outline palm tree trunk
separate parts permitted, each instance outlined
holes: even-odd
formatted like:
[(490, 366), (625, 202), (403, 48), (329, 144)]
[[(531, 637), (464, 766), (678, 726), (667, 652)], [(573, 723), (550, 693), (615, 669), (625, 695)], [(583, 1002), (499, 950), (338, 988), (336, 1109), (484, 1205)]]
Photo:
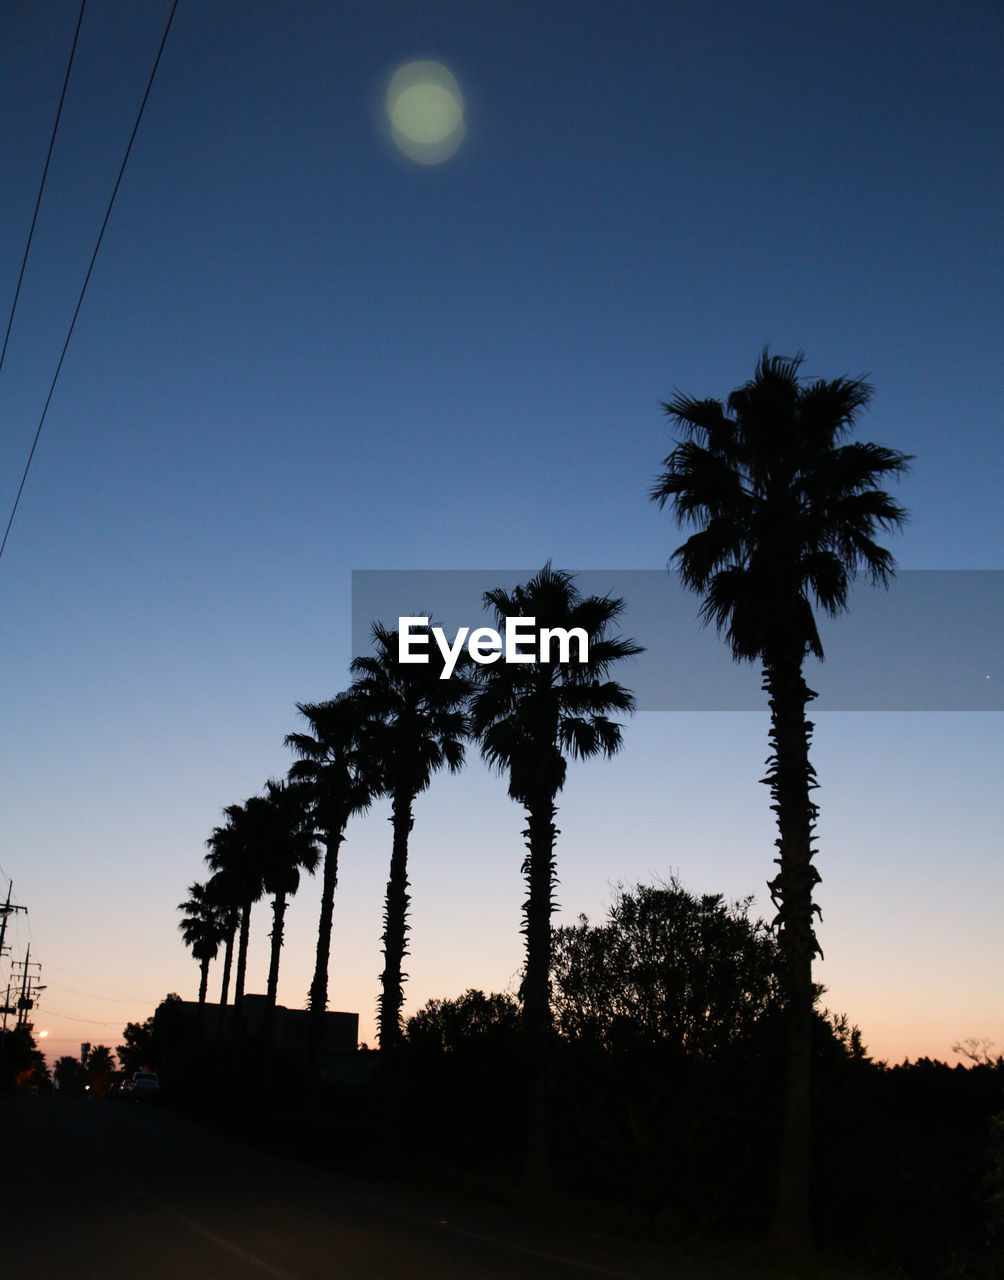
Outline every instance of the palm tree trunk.
[(812, 846), (817, 808), (809, 796), (817, 783), (808, 755), (813, 725), (805, 717), (806, 704), (817, 695), (806, 685), (802, 672), (803, 648), (790, 640), (767, 651), (763, 675), (771, 712), (770, 742), (773, 749), (765, 782), (769, 784), (778, 826), (778, 873), (769, 886), (775, 904), (787, 1025), (787, 1089), (780, 1155), (778, 1192), (771, 1232), (773, 1244), (788, 1253), (805, 1254), (812, 1251), (810, 1200), (811, 1164), (811, 1080), (813, 1004), (812, 961), (818, 946), (813, 928), (813, 888), (821, 879), (812, 862)]
[(205, 1005), (208, 982), (208, 974), (210, 962), (210, 957), (206, 956), (200, 960), (200, 984), (196, 1020), (196, 1033), (197, 1039), (201, 1045), (205, 1018)]
[(407, 872), (408, 842), (414, 819), (412, 814), (413, 794), (408, 791), (399, 791), (393, 796), (391, 821), (393, 830), (392, 854), (385, 906), (383, 935), (385, 966), (381, 979), (382, 989), (379, 999), (378, 1032), (381, 1050), (393, 1052), (402, 1042), (401, 1011), (403, 1000), (403, 959), (406, 953), (407, 917), (409, 902)]
[(236, 928), (231, 928), (226, 937), (220, 1001), (220, 1017), (221, 1021), (227, 1007), (233, 955), (234, 940)]
[(228, 998), (236, 930), (236, 921), (234, 925), (228, 932), (225, 939), (225, 948), (220, 1000), (213, 1030), (213, 1034), (216, 1039), (221, 1039), (225, 1033)]
[(522, 866), (528, 886), (528, 896), (524, 905), (524, 932), (526, 939), (526, 963), (522, 988), (524, 1041), (526, 1060), (527, 1097), (527, 1152), (524, 1176), (530, 1190), (544, 1190), (549, 1182), (549, 1165), (547, 1148), (548, 1092), (547, 1084), (549, 1051), (552, 1029), (552, 1018), (550, 1001), (551, 925), (555, 871), (553, 848), (558, 831), (553, 821), (557, 811), (551, 794), (545, 794), (527, 808), (528, 828), (523, 832), (529, 852)]
[(308, 999), (309, 1016), (308, 1023), (308, 1055), (317, 1066), (323, 1044), (324, 1016), (327, 1006), (328, 980), (334, 897), (337, 884), (338, 854), (343, 837), (341, 822), (337, 828), (330, 828), (325, 844), (321, 903), (315, 964), (315, 968)]
[(243, 1001), (249, 936), (250, 914), (252, 905), (251, 901), (246, 901), (241, 908), (237, 967), (233, 1010), (235, 1018), (239, 1017)]
[(262, 1035), (267, 1045), (270, 1041), (270, 1037), (274, 1011), (276, 1004), (280, 954), (283, 942), (283, 929), (286, 906), (286, 892), (282, 891), (275, 894), (273, 902), (273, 927), (270, 935), (271, 939), (270, 961)]

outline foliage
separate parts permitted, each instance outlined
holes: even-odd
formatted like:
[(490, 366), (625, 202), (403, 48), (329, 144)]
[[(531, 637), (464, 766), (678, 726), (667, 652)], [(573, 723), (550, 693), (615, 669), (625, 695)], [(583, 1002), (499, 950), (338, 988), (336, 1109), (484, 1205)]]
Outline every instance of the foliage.
[(154, 1019), (152, 1015), (142, 1023), (132, 1022), (127, 1023), (123, 1031), (123, 1043), (117, 1047), (117, 1053), (122, 1069), (127, 1075), (150, 1066), (157, 1060), (153, 1037), (154, 1029)]
[[(236, 912), (239, 923), (238, 955), (235, 981), (234, 1010), (239, 1011), (243, 996), (250, 929), (250, 916), (253, 904), (260, 899), (264, 891), (260, 849), (254, 839), (254, 816), (248, 812), (248, 804), (232, 804), (224, 810), (226, 825), (215, 827), (206, 842), (206, 862), (213, 872), (214, 894), (224, 902), (231, 913)], [(228, 935), (228, 959), (231, 953), (232, 935)]]
[(411, 1047), (422, 1052), (459, 1053), (474, 1046), (496, 1048), (513, 1040), (517, 1032), (519, 1021), (519, 1004), (511, 995), (496, 993), (486, 994), (470, 988), (465, 994), (453, 1000), (433, 999), (408, 1020), (406, 1028), (407, 1041)]
[(185, 1034), (181, 1015), (183, 1002), (180, 996), (170, 992), (158, 1006), (154, 1013), (142, 1023), (131, 1022), (126, 1024), (123, 1033), (123, 1043), (116, 1048), (122, 1071), (129, 1075), (144, 1069), (162, 1071), (170, 1055), (184, 1046)]
[(592, 926), (584, 915), (578, 924), (555, 929), (552, 989), (556, 1026), (563, 1035), (606, 1051), (623, 1051), (635, 1046), (664, 1044), (696, 1058), (711, 1059), (731, 1044), (753, 1036), (758, 1021), (778, 1009), (776, 941), (762, 921), (749, 919), (750, 898), (728, 904), (721, 895), (692, 896), (673, 877), (668, 884), (618, 889), (604, 924)]
[(221, 942), (225, 940), (228, 931), (229, 913), (217, 897), (218, 881), (215, 888), (212, 880), (206, 884), (192, 883), (188, 888), (189, 897), (177, 906), (184, 914), (179, 926), (184, 942), (200, 965), (199, 1004), (205, 1003), (208, 970), (209, 964), (216, 956)]
[(89, 1050), (84, 1065), (89, 1081), (97, 1076), (115, 1072), (115, 1062), (113, 1052), (105, 1045), (96, 1045)]
[(292, 896), (298, 890), (301, 870), (313, 875), (319, 861), (319, 851), (308, 797), (301, 785), (268, 780), (265, 795), (252, 797), (246, 804), (256, 853), (255, 860), (261, 869), (264, 892), (273, 895)]
[(465, 1177), (472, 1173), (515, 1175), (522, 1157), (523, 1143), (521, 1067), (520, 1005), (511, 995), (470, 990), (455, 999), (431, 1000), (407, 1021), (406, 1067), (388, 1104), (400, 1109), (402, 1125), (423, 1153), (423, 1160), (447, 1169), (462, 1168)]
[(56, 1089), (62, 1096), (81, 1096), (84, 1092), (88, 1079), (86, 1068), (81, 1063), (78, 1059), (70, 1055), (66, 1055), (57, 1059), (53, 1072)]
[(290, 733), (284, 742), (298, 757), (289, 770), (290, 780), (305, 785), (315, 814), (317, 830), (327, 839), (341, 833), (349, 817), (363, 812), (369, 807), (379, 780), (367, 730), (367, 708), (353, 689), (322, 703), (297, 703), (297, 709), (309, 725), (311, 733)]
[(616, 661), (641, 653), (641, 647), (631, 640), (611, 635), (611, 628), (623, 611), (624, 601), (610, 597), (582, 596), (574, 584), (573, 575), (547, 565), (528, 582), (510, 591), (500, 587), (485, 593), (484, 604), (495, 611), (498, 628), (503, 629), (508, 618), (534, 618), (538, 629), (581, 629), (587, 635), (588, 659), (584, 662), (533, 661), (516, 663), (502, 662), (483, 668), (472, 708), (472, 723), (487, 762), (508, 775), (510, 797), (529, 808), (542, 796), (553, 797), (564, 787), (568, 755), (575, 759), (614, 754), (621, 746), (621, 726), (610, 714), (633, 711), (632, 694), (606, 677)]
[(1000, 1233), (1000, 1171), (1004, 1152), (993, 1116), (1004, 1105), (1004, 1062), (952, 1066), (925, 1058), (891, 1067), (830, 1050), (816, 1056), (814, 1090), (816, 1149), (814, 1180), (820, 1243), (829, 1250), (866, 1259), (897, 1274), (925, 1280), (994, 1280), (1004, 1272), (1004, 1240)]
[(48, 1089), (49, 1074), (44, 1055), (38, 1048), (29, 1028), (22, 1025), (0, 1031), (0, 1091), (7, 1091), (27, 1083), (42, 1090)]

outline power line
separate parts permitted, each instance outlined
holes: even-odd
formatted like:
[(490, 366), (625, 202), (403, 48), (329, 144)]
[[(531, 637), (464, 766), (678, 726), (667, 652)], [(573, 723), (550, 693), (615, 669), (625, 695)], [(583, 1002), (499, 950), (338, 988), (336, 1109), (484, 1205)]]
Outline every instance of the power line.
[(81, 0), (81, 4), (56, 115), (51, 135), (47, 154), (25, 248), (0, 356), (0, 371), (2, 369), (28, 257), (31, 245), (60, 120), (85, 8), (86, 0)]
[(121, 1026), (121, 1020), (104, 1021), (77, 1017), (60, 1013), (47, 1007), (43, 1010), (39, 1004), (36, 1011), (40, 1013), (44, 1012), (49, 1018), (56, 1018), (93, 1025), (108, 1026)]
[(67, 335), (49, 389), (30, 451), (0, 548), (0, 557), (2, 557), (49, 406), (72, 335), (115, 200), (153, 83), (179, 1), (174, 0), (155, 60), (106, 211), (72, 317)]
[[(89, 979), (77, 973), (63, 969), (46, 961), (46, 968), (54, 971), (91, 986), (96, 987), (100, 990), (109, 993), (109, 997), (117, 999), (121, 1002), (143, 1002), (143, 998), (134, 996), (122, 997), (115, 993), (113, 989)], [(79, 993), (85, 995), (88, 993)]]
[(67, 987), (61, 984), (49, 983), (50, 988), (71, 994), (85, 999), (111, 1003), (142, 1004), (151, 1002), (147, 999), (131, 997), (127, 998), (96, 995)]

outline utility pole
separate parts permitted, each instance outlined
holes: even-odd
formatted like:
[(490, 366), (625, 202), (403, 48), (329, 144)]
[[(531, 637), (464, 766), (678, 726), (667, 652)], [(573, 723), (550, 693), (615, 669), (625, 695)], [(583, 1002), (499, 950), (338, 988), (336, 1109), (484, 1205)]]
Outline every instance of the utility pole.
[[(9, 883), (5, 904), (0, 905), (0, 959), (8, 949), (4, 944), (8, 920), (11, 915), (19, 911), (27, 911), (26, 907), (11, 903), (12, 887), (12, 879)], [(14, 1014), (18, 1009), (10, 1004), (10, 981), (8, 981), (6, 996), (2, 1009), (3, 1020), (2, 1029), (6, 1032), (8, 1014)]]
[(8, 981), (5, 1000), (2, 1009), (3, 1018), (2, 1031), (6, 1034), (7, 1026), (7, 1016), (16, 1012), (16, 1008), (10, 1005), (10, 982)]
[(0, 908), (0, 956), (2, 956), (5, 950), (4, 943), (8, 917), (13, 913), (20, 911), (27, 911), (26, 907), (17, 905), (11, 903), (12, 879), (9, 884), (6, 902)]
[[(12, 964), (7, 984), (6, 993), (2, 1007), (2, 1032), (0, 1032), (0, 1079), (3, 1078), (8, 1025), (8, 1014), (17, 1014), (17, 1026), (23, 1025), (26, 1019), (27, 1011), (33, 1004), (26, 984), (22, 983), (22, 995), (16, 1006), (11, 1006), (11, 992), (14, 964)], [(0, 907), (0, 960), (9, 949), (5, 944), (8, 919), (19, 911), (27, 911), (26, 907), (11, 902), (13, 883), (10, 879), (5, 902)], [(25, 974), (29, 973), (28, 962), (30, 957), (26, 953)]]
[[(41, 968), (40, 962), (30, 962), (30, 944), (28, 944), (22, 970), (21, 992), (17, 1005), (18, 1016), (16, 1025), (19, 1027), (28, 1025), (27, 1015), (34, 1003), (30, 986), (30, 967)], [(40, 989), (36, 984), (36, 991)]]

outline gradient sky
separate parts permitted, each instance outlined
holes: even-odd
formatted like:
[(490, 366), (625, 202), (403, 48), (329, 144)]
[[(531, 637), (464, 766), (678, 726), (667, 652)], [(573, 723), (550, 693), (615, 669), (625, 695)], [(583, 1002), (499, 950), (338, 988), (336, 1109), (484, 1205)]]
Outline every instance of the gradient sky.
[[(194, 999), (199, 974), (179, 941), (176, 905), (205, 873), (202, 844), (226, 805), (244, 800), (289, 766), (282, 737), (298, 726), (294, 703), (329, 697), (348, 684), (352, 570), (538, 567), (660, 569), (681, 538), (646, 494), (673, 442), (658, 403), (679, 391), (722, 397), (751, 375), (761, 349), (807, 353), (807, 374), (869, 376), (877, 389), (860, 434), (917, 456), (897, 494), (913, 518), (890, 545), (904, 569), (1001, 569), (1001, 68), (1004, 16), (994, 0), (656, 3), (181, 2), (1, 563), (0, 868), (30, 912), (9, 926), (16, 958), (30, 939), (47, 984), (35, 1022), (52, 1052), (77, 1052), (81, 1040), (117, 1045), (125, 1020), (145, 1018), (168, 990)], [(820, 712), (816, 730), (823, 1003), (848, 1015), (878, 1057), (951, 1056), (952, 1042), (973, 1035), (1004, 1045), (1000, 712)], [(615, 884), (678, 874), (691, 890), (767, 899), (774, 835), (763, 776), (766, 712), (639, 713), (617, 760), (573, 766), (559, 805), (560, 919), (601, 916)], [(90, 0), (0, 387), (0, 502), (7, 517), (170, 4)], [(419, 799), (412, 842), (413, 932), (406, 1011), (469, 987), (513, 989), (521, 961), (521, 813), (478, 762)], [(12, 299), (76, 19), (77, 2), (10, 0), (0, 10), (0, 300)], [(372, 1040), (390, 829), (384, 804), (349, 826), (336, 905), (331, 1006), (360, 1012), (362, 1039)], [(382, 99), (394, 70), (421, 57), (443, 61), (465, 94), (466, 138), (445, 164), (418, 165), (393, 148)], [(289, 911), (279, 1000), (300, 1006), (309, 984), (320, 883), (306, 882)], [(256, 907), (249, 990), (265, 989), (268, 910)]]

